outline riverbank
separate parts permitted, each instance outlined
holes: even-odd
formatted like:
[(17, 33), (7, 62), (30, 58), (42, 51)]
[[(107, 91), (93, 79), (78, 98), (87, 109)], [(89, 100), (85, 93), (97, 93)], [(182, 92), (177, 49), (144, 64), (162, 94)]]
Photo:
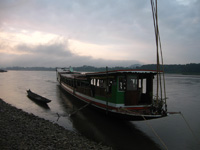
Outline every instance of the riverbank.
[(26, 150), (37, 149), (47, 149), (51, 150), (55, 149), (62, 150), (78, 150), (82, 149), (89, 150), (106, 150), (113, 149), (108, 147), (89, 140), (83, 136), (79, 134), (69, 131), (58, 125), (44, 119), (38, 117), (32, 114), (29, 114), (6, 103), (0, 98), (0, 149), (18, 149), (23, 150), (28, 149)]

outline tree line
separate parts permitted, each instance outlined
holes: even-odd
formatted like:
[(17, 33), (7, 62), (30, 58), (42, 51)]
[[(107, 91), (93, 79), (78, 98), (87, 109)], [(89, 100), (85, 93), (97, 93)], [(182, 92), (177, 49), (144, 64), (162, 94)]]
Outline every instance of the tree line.
[[(200, 63), (192, 63), (188, 64), (173, 64), (160, 66), (160, 70), (164, 70), (165, 73), (169, 73), (186, 74), (200, 74)], [(157, 70), (157, 65), (155, 64), (150, 64), (142, 65), (136, 64), (138, 65), (132, 65), (128, 67), (123, 67), (119, 66), (113, 67), (108, 67), (108, 70), (115, 70), (132, 69), (138, 69), (153, 70)], [(57, 68), (49, 67), (6, 67), (8, 68), (4, 68), (4, 70), (17, 70), (38, 71), (55, 71), (56, 69)], [(89, 72), (97, 72), (106, 71), (106, 67), (98, 67), (84, 65), (82, 66), (78, 67), (74, 67), (72, 68), (76, 71)]]
[[(189, 64), (183, 64), (185, 65), (181, 64), (167, 65), (160, 66), (160, 70), (164, 70), (165, 73), (171, 73), (186, 74), (200, 74), (200, 63), (196, 64), (197, 63), (191, 63)], [(153, 70), (157, 70), (157, 65), (155, 64), (151, 64), (147, 65), (144, 65), (140, 67), (137, 67), (137, 69), (144, 69)]]
[[(197, 63), (191, 63), (189, 64), (172, 64), (164, 65), (160, 65), (160, 70), (163, 71), (163, 69), (165, 73), (186, 74), (200, 74), (200, 63), (196, 64)], [(157, 70), (157, 65), (155, 64), (149, 64), (145, 65), (136, 65), (138, 66), (133, 65), (129, 67), (119, 67), (121, 66), (113, 67), (108, 67), (108, 70), (115, 70), (130, 69), (153, 70)], [(106, 71), (106, 67), (99, 67), (99, 68), (92, 66), (87, 66), (85, 65), (81, 67), (74, 67), (74, 70), (79, 71), (89, 72)]]

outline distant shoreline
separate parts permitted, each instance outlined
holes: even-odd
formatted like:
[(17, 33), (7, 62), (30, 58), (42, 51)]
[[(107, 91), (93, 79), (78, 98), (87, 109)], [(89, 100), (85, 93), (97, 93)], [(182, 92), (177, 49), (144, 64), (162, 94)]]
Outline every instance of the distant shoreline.
[[(168, 65), (164, 65), (164, 72), (165, 70), (165, 73), (175, 74), (192, 75), (200, 75), (200, 64), (190, 63), (191, 64), (186, 64), (182, 65), (178, 64)], [(7, 68), (0, 69), (1, 70), (7, 70), (24, 71), (56, 71), (56, 67), (5, 67)], [(142, 65), (136, 64), (128, 67), (122, 67), (118, 66), (114, 67), (108, 67), (108, 70), (115, 70), (132, 69), (138, 69), (153, 70), (157, 70), (157, 68), (156, 64), (152, 64)], [(80, 67), (73, 67), (73, 69), (77, 71), (88, 72), (96, 72), (105, 71), (106, 69), (106, 67), (97, 67), (84, 65)], [(163, 68), (162, 66), (160, 66), (160, 70), (162, 70)]]

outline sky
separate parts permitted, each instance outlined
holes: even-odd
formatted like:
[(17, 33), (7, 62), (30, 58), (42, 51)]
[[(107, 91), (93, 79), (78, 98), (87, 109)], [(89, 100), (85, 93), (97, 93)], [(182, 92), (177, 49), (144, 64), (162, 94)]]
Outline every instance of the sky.
[[(150, 0), (0, 0), (0, 67), (10, 67), (14, 66), (31, 67), (55, 67), (80, 66), (87, 65), (99, 67), (110, 66), (108, 67), (119, 66), (129, 66), (135, 64), (156, 64), (156, 46)], [(164, 64), (177, 64), (200, 63), (200, 0), (158, 0), (158, 21), (164, 60)]]

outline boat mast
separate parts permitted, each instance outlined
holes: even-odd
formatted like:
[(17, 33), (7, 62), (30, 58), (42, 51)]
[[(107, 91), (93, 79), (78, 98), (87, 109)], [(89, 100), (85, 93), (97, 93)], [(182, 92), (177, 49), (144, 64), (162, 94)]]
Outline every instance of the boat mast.
[[(161, 43), (159, 31), (158, 25), (158, 21), (157, 6), (157, 0), (151, 0), (152, 13), (153, 17), (154, 27), (156, 43), (157, 60), (157, 87), (156, 100), (156, 104), (158, 107), (159, 99), (159, 88), (160, 90), (160, 96), (162, 103), (163, 101), (163, 89), (161, 88), (164, 88), (164, 97), (165, 111), (167, 112), (166, 95), (165, 81), (164, 70), (163, 59)], [(162, 67), (162, 71), (163, 77), (161, 76), (160, 65), (160, 60), (159, 56), (161, 56)], [(160, 85), (159, 87), (159, 83), (160, 81)], [(163, 81), (163, 86), (162, 84)]]
[(108, 85), (109, 87), (108, 78), (108, 67), (106, 65), (106, 112), (108, 115)]
[(158, 98), (159, 86), (159, 82), (160, 68), (159, 57), (158, 42), (158, 22), (157, 18), (158, 20), (157, 11), (157, 0), (154, 2), (156, 3), (155, 6), (156, 4), (155, 9), (155, 13), (154, 11), (155, 15), (155, 19), (156, 23), (155, 21), (156, 25), (155, 29), (156, 39), (156, 45), (157, 59), (157, 89), (156, 102), (158, 105)]

